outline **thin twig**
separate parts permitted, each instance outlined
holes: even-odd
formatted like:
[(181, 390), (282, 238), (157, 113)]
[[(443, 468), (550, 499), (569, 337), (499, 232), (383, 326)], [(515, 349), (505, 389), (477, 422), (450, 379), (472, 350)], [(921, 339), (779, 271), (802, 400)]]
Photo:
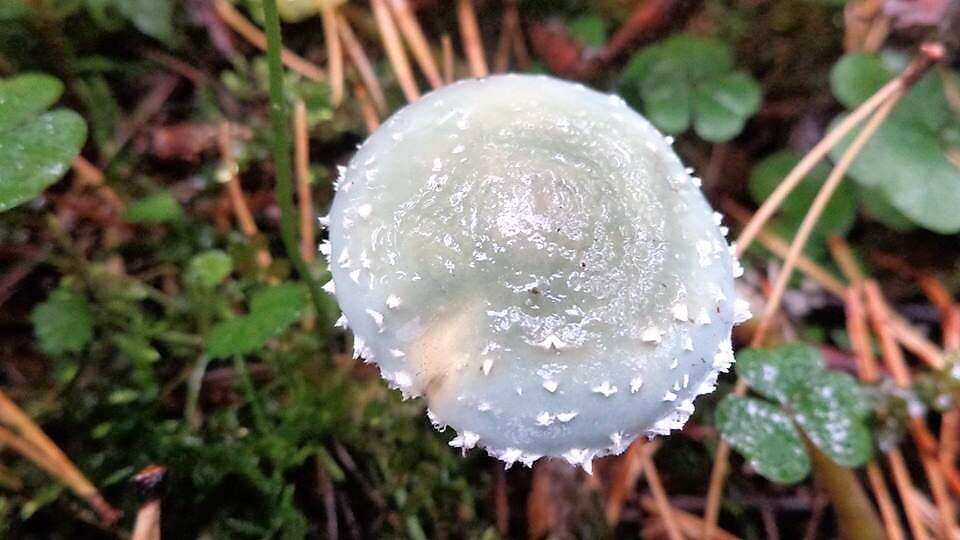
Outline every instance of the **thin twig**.
[(294, 108), (294, 125), (295, 172), (300, 219), (300, 233), (301, 251), (305, 260), (310, 263), (316, 259), (315, 221), (311, 188), (309, 152), (309, 140), (307, 126), (306, 107), (304, 101), (297, 99)]
[[(239, 175), (239, 168), (233, 153), (233, 142), (230, 122), (224, 121), (219, 124), (218, 137), (218, 146), (221, 157), (221, 163), (223, 178), (235, 217), (242, 233), (249, 238), (255, 237), (259, 232), (240, 184)], [(267, 249), (263, 247), (257, 253), (258, 264), (264, 268), (270, 266), (272, 259)]]
[(473, 77), (484, 77), (489, 73), (485, 57), (483, 45), (472, 0), (458, 0), (457, 9), (458, 21), (463, 45)]
[[(843, 296), (846, 286), (829, 271), (804, 255), (800, 255), (797, 261), (797, 269), (803, 273), (827, 291), (839, 298)], [(782, 259), (786, 258), (789, 251), (789, 243), (773, 233), (761, 229), (755, 239), (765, 248)], [(742, 224), (749, 222), (751, 216), (747, 210), (731, 200), (726, 200), (721, 203), (724, 211), (726, 213)]]
[(780, 306), (780, 302), (785, 292), (796, 266), (797, 260), (806, 246), (808, 240), (833, 193), (842, 181), (847, 171), (861, 151), (881, 125), (903, 95), (903, 91), (899, 90), (880, 106), (864, 127), (857, 135), (837, 163), (820, 189), (801, 223), (793, 240), (781, 271), (778, 275), (769, 299), (765, 312), (761, 318), (752, 340), (752, 346), (761, 345)]
[(641, 440), (635, 440), (619, 460), (617, 471), (609, 491), (605, 506), (605, 514), (608, 526), (615, 527), (619, 522), (623, 506), (642, 474), (642, 461), (639, 457), (641, 453), (653, 454), (659, 447), (659, 441), (646, 443)]
[(916, 58), (900, 75), (886, 84), (844, 119), (808, 152), (758, 209), (750, 223), (746, 226), (737, 239), (737, 254), (743, 253), (749, 246), (758, 232), (772, 216), (797, 185), (829, 151), (863, 120), (895, 94), (904, 92), (931, 66), (942, 59), (944, 54), (943, 47), (936, 44), (925, 44)]
[[(212, 0), (217, 13), (226, 24), (250, 43), (262, 51), (267, 51), (267, 39), (264, 33), (239, 12), (228, 0)], [(308, 79), (318, 82), (326, 82), (326, 75), (320, 67), (287, 49), (283, 48), (281, 52), (282, 61), (288, 68)]]
[(10, 431), (0, 428), (0, 442), (10, 446), (42, 468), (49, 474), (62, 482), (88, 503), (97, 513), (102, 523), (109, 525), (114, 523), (122, 515), (106, 502), (95, 487), (52, 440), (4, 393), (0, 390), (0, 422), (16, 430), (19, 436)]
[(416, 101), (421, 96), (414, 76), (392, 16), (384, 0), (371, 0), (371, 6), (389, 61), (407, 101), (411, 102)]
[(444, 32), (441, 36), (442, 63), (443, 73), (443, 77), (445, 84), (451, 84), (454, 80), (454, 57), (452, 39), (450, 35)]
[(373, 133), (379, 127), (380, 123), (379, 118), (372, 102), (364, 87), (360, 85), (355, 85), (354, 92), (363, 119), (368, 132)]
[(316, 0), (321, 9), (321, 13), (328, 59), (328, 67), (330, 75), (330, 103), (335, 109), (342, 103), (344, 92), (344, 79), (343, 54), (340, 37), (338, 31), (338, 19), (336, 7), (332, 1)]
[(657, 506), (657, 510), (660, 518), (664, 521), (668, 535), (671, 540), (683, 540), (683, 536), (673, 514), (673, 510), (661, 481), (657, 470), (651, 455), (644, 452), (640, 452), (640, 459), (643, 470)]
[(497, 47), (494, 59), (494, 66), (493, 71), (496, 73), (504, 73), (509, 69), (510, 63), (510, 54), (513, 49), (513, 44), (516, 33), (516, 28), (519, 24), (518, 15), (515, 2), (508, 2), (504, 11), (501, 22), (500, 33), (498, 39)]
[(372, 64), (363, 47), (352, 30), (346, 18), (338, 14), (338, 30), (347, 54), (367, 89), (379, 114), (385, 115), (387, 111), (386, 99), (381, 85)]
[[(860, 295), (858, 273), (852, 272), (847, 274), (856, 285), (847, 290), (845, 297), (846, 323), (852, 349), (857, 360), (858, 376), (861, 381), (871, 383), (879, 380), (879, 373), (873, 353), (868, 331), (865, 312)], [(867, 476), (878, 505), (884, 525), (890, 540), (900, 540), (904, 538), (903, 531), (894, 505), (879, 465), (875, 461), (867, 464)]]
[[(880, 343), (882, 357), (887, 368), (891, 373), (896, 384), (902, 388), (911, 388), (911, 376), (905, 360), (895, 338), (890, 330), (890, 315), (879, 288), (875, 282), (868, 280), (864, 286), (868, 309), (873, 329)], [(944, 477), (933, 454), (918, 443), (921, 448), (919, 454), (935, 501), (940, 513), (940, 520), (943, 534), (950, 538), (957, 533), (957, 525), (953, 506)], [(917, 440), (923, 437), (918, 429), (926, 426), (922, 418), (915, 418), (911, 425), (913, 437)]]
[(407, 0), (389, 0), (398, 26), (403, 36), (410, 48), (416, 61), (428, 82), (434, 88), (439, 88), (444, 85), (431, 49), (420, 25)]

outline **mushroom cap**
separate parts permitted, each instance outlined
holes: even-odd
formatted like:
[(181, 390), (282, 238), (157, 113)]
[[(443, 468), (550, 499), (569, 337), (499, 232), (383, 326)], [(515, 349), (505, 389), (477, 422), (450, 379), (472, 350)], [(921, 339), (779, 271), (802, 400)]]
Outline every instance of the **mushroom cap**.
[(506, 75), (460, 82), (435, 91), (398, 111), (363, 143), (339, 179), (329, 221), (328, 253), (336, 296), (354, 335), (357, 356), (378, 363), (382, 376), (407, 397), (424, 397), (432, 422), (458, 431), (451, 444), (465, 449), (478, 445), (510, 464), (556, 455), (588, 468), (592, 457), (622, 451), (636, 436), (662, 434), (681, 427), (692, 412), (695, 396), (713, 390), (718, 373), (732, 365), (731, 328), (744, 315), (734, 296), (735, 263), (718, 219), (666, 138), (618, 97), (545, 76)]

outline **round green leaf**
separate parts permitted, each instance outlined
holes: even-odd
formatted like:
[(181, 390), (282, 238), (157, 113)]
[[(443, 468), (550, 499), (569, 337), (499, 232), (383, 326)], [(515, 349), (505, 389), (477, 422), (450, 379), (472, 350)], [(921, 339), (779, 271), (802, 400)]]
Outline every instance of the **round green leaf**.
[(221, 283), (233, 271), (233, 265), (232, 260), (229, 255), (220, 250), (209, 250), (194, 256), (189, 262), (186, 275), (187, 282), (197, 285), (204, 288), (212, 288)]
[(830, 78), (831, 89), (835, 97), (844, 105), (850, 108), (855, 107), (865, 101), (884, 84), (891, 79), (892, 75), (879, 57), (875, 55), (862, 53), (847, 54), (837, 62), (831, 71)]
[(810, 461), (800, 435), (790, 419), (783, 411), (771, 404), (757, 399), (733, 395), (729, 395), (721, 401), (716, 412), (716, 425), (724, 439), (735, 449), (744, 456), (758, 473), (773, 481), (788, 484), (798, 482), (808, 475), (810, 468)]
[(697, 134), (706, 140), (717, 142), (729, 140), (739, 134), (748, 118), (758, 110), (761, 100), (761, 91), (759, 85), (750, 77), (741, 73), (728, 73), (699, 85), (694, 98), (695, 129)]
[(796, 396), (806, 391), (807, 387), (806, 380), (814, 373), (822, 372), (824, 368), (822, 357), (817, 349), (805, 344), (795, 343), (768, 349), (758, 349), (754, 348), (742, 350), (737, 353), (736, 372), (748, 385), (754, 391), (768, 398), (786, 405), (792, 403)]
[(14, 128), (33, 119), (45, 111), (59, 99), (63, 89), (62, 83), (55, 78), (45, 74), (35, 73), (28, 73), (13, 78), (0, 81), (0, 132)]
[(69, 163), (78, 154), (86, 136), (86, 126), (81, 117), (72, 111), (58, 110), (44, 114), (13, 129), (0, 132), (0, 211), (6, 210), (36, 197), (46, 188), (54, 183), (67, 171)]
[(81, 352), (92, 339), (93, 331), (93, 319), (88, 302), (83, 296), (69, 289), (61, 288), (53, 291), (48, 299), (36, 307), (31, 314), (31, 320), (41, 349), (48, 354), (60, 354), (68, 352)]
[(807, 435), (811, 442), (835, 462), (846, 467), (857, 467), (869, 461), (872, 455), (873, 443), (869, 422), (870, 411), (867, 397), (853, 378), (848, 374), (830, 371), (809, 373), (805, 381), (806, 390), (795, 396), (791, 407), (794, 413), (794, 418)]
[(125, 218), (132, 223), (162, 223), (177, 220), (183, 215), (183, 209), (179, 203), (169, 191), (162, 191), (131, 203), (125, 210)]

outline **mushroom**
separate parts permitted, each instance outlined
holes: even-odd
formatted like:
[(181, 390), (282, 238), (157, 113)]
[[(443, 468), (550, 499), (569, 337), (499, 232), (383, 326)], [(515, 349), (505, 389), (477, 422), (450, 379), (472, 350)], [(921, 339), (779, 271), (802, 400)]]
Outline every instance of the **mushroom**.
[(423, 397), (435, 427), (453, 427), (458, 434), (448, 444), (465, 450), (477, 445), (508, 464), (531, 464), (540, 457), (561, 457), (588, 470), (593, 457), (622, 452), (635, 437), (661, 435), (682, 427), (694, 409), (693, 399), (714, 389), (718, 374), (732, 366), (731, 326), (750, 317), (745, 303), (735, 298), (733, 279), (741, 271), (724, 237), (726, 231), (698, 188), (700, 182), (680, 161), (667, 138), (619, 98), (546, 76), (504, 75), (460, 82), (433, 92), (397, 112), (363, 143), (340, 175), (328, 223), (330, 240), (321, 249), (329, 257), (333, 289), (343, 313), (340, 323), (353, 329), (356, 356), (377, 364), (383, 377), (406, 397)]

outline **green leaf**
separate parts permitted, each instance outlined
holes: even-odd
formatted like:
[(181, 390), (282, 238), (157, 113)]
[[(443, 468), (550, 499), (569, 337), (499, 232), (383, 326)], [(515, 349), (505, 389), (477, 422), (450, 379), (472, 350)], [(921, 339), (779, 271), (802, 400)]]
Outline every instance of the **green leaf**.
[(836, 99), (849, 108), (853, 108), (865, 101), (894, 76), (877, 55), (858, 53), (852, 53), (844, 56), (836, 63), (831, 71), (830, 78), (831, 89)]
[[(877, 190), (891, 206), (915, 223), (938, 233), (951, 234), (960, 231), (960, 189), (960, 143), (951, 134), (960, 129), (960, 120), (951, 108), (945, 94), (940, 73), (932, 72), (918, 82), (868, 142), (851, 166), (848, 174), (863, 186)], [(851, 134), (831, 151), (831, 157), (836, 161), (846, 151), (855, 134)], [(946, 72), (946, 76), (958, 82), (960, 78), (953, 72)]]
[(680, 133), (688, 129), (692, 121), (698, 134), (705, 139), (715, 141), (728, 140), (740, 132), (748, 118), (758, 109), (761, 97), (759, 85), (748, 75), (733, 72), (733, 55), (728, 45), (715, 39), (678, 35), (643, 49), (630, 60), (622, 75), (621, 88), (624, 98), (635, 107), (641, 109), (658, 128), (669, 133)]
[(893, 206), (888, 201), (881, 189), (864, 186), (859, 186), (859, 198), (864, 210), (864, 214), (877, 221), (896, 231), (902, 232), (906, 232), (916, 228), (914, 222)]
[(867, 397), (853, 378), (848, 374), (825, 370), (818, 372), (810, 373), (805, 383), (807, 389), (795, 397), (792, 406), (795, 420), (802, 428), (812, 443), (837, 464), (847, 467), (857, 467), (869, 461), (872, 455), (873, 442), (869, 424), (870, 411)]
[(161, 223), (174, 221), (182, 217), (183, 210), (179, 203), (169, 191), (163, 191), (131, 203), (125, 210), (125, 218), (132, 223)]
[(26, 4), (25, 0), (0, 0), (0, 21), (9, 21), (28, 15), (32, 9)]
[(821, 372), (824, 368), (822, 357), (817, 349), (805, 344), (795, 343), (768, 349), (760, 349), (752, 348), (739, 351), (737, 355), (736, 369), (737, 375), (743, 379), (752, 390), (768, 398), (786, 405), (794, 401), (797, 395), (807, 390), (806, 382), (812, 373)]
[(298, 22), (314, 16), (318, 15), (320, 10), (318, 0), (278, 0), (277, 5), (279, 13), (282, 19), (287, 22)]
[(721, 142), (731, 139), (741, 131), (747, 119), (757, 111), (761, 102), (761, 92), (759, 84), (747, 75), (740, 73), (729, 73), (705, 82), (697, 90), (694, 102), (695, 119), (695, 129), (698, 135), (708, 141)]
[[(749, 181), (749, 190), (754, 200), (760, 205), (765, 201), (802, 157), (799, 153), (789, 150), (783, 150), (766, 157), (752, 169)], [(841, 183), (828, 203), (815, 228), (815, 238), (825, 238), (830, 235), (843, 235), (852, 227), (856, 218), (856, 204), (853, 189), (849, 184)], [(823, 164), (818, 164), (782, 203), (779, 213), (780, 218), (792, 231), (796, 231), (829, 173), (829, 168)]]
[(229, 255), (220, 250), (209, 250), (196, 255), (189, 261), (186, 276), (187, 283), (192, 283), (204, 288), (212, 288), (221, 283), (233, 270), (233, 265), (232, 260)]
[(114, 0), (114, 4), (121, 14), (131, 22), (139, 30), (145, 34), (164, 42), (169, 42), (173, 35), (173, 5), (171, 0)]
[(716, 412), (716, 425), (722, 436), (733, 448), (746, 457), (753, 468), (760, 474), (773, 481), (788, 484), (798, 482), (808, 475), (810, 468), (810, 462), (800, 435), (788, 416), (778, 408), (764, 401), (747, 397), (729, 395), (721, 401)]
[(266, 328), (271, 335), (277, 334), (299, 319), (307, 304), (306, 290), (303, 285), (296, 283), (285, 283), (265, 290), (254, 296), (251, 303), (251, 316), (256, 319), (259, 326)]
[(749, 349), (738, 353), (737, 373), (753, 391), (782, 404), (815, 445), (838, 464), (849, 467), (861, 465), (869, 459), (872, 451), (872, 438), (868, 422), (870, 414), (867, 397), (853, 378), (846, 374), (826, 370), (821, 356), (816, 348), (802, 344), (791, 344), (769, 349)]
[(285, 283), (262, 291), (253, 297), (249, 314), (219, 323), (213, 328), (207, 338), (207, 354), (213, 359), (249, 354), (262, 348), (268, 340), (279, 335), (299, 319), (307, 304), (305, 287), (301, 284), (293, 283)]
[(13, 78), (0, 81), (0, 132), (5, 131), (25, 123), (44, 112), (58, 100), (63, 90), (63, 84), (55, 78), (45, 74), (35, 73), (26, 73)]
[(46, 113), (42, 112), (58, 99), (63, 87), (56, 79), (40, 74), (28, 74), (0, 81), (0, 211), (4, 211), (34, 198), (56, 181), (67, 171), (69, 162), (78, 154), (86, 136), (86, 127), (82, 119), (74, 112), (61, 109)]
[(69, 289), (60, 288), (53, 291), (48, 299), (33, 310), (31, 318), (40, 347), (45, 353), (53, 355), (69, 352), (81, 352), (93, 338), (93, 320), (88, 303), (84, 297)]
[(686, 131), (690, 125), (692, 113), (691, 108), (691, 91), (686, 82), (677, 73), (663, 72), (651, 76), (644, 84), (641, 92), (645, 111), (650, 120), (662, 130), (667, 133), (676, 134)]
[(588, 47), (599, 47), (605, 44), (607, 40), (607, 29), (605, 21), (601, 17), (594, 15), (585, 15), (574, 19), (568, 23), (567, 27), (571, 35), (584, 45)]

